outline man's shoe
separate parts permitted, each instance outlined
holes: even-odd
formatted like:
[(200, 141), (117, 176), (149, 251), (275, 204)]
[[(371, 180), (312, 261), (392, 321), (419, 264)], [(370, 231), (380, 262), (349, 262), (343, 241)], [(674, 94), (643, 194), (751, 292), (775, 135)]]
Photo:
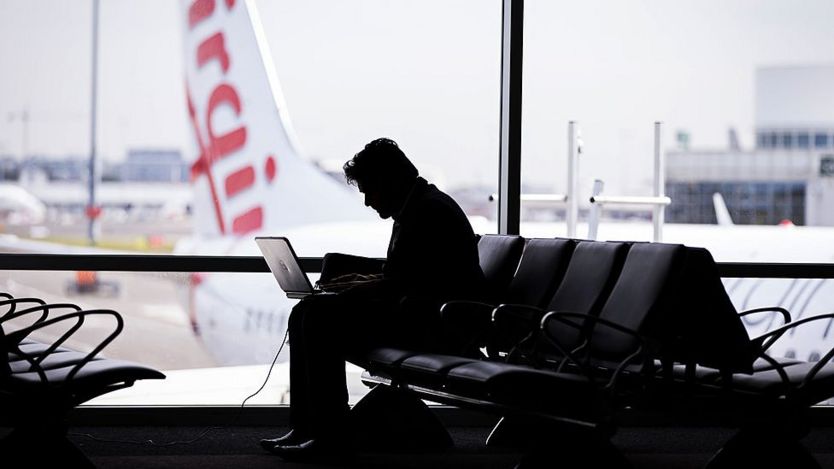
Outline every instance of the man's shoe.
[(353, 456), (349, 446), (334, 439), (326, 438), (315, 438), (295, 444), (279, 444), (272, 447), (269, 451), (287, 461), (296, 462), (322, 461), (329, 462), (349, 462)]
[(302, 432), (295, 429), (292, 429), (282, 436), (274, 438), (260, 440), (260, 444), (263, 449), (270, 451), (277, 445), (296, 445), (309, 440), (309, 437), (303, 434)]

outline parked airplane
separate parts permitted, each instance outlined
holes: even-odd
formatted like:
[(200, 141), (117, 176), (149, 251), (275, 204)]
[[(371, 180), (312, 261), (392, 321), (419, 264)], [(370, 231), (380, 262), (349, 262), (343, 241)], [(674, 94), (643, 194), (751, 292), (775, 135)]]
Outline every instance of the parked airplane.
[[(335, 250), (382, 257), (391, 225), (374, 219), (372, 211), (363, 208), (359, 198), (304, 158), (298, 150), (253, 0), (183, 0), (187, 103), (196, 142), (196, 161), (193, 167), (196, 236), (177, 248), (182, 253), (237, 255), (260, 255), (252, 239), (258, 234), (290, 236), (301, 255), (318, 255)], [(188, 302), (193, 324), (220, 365), (270, 362), (285, 331), (288, 314), (295, 301), (286, 299), (271, 276), (263, 274), (215, 274), (194, 276)], [(828, 249), (834, 236), (832, 228), (728, 225), (723, 215), (721, 225), (665, 225), (664, 241), (707, 247), (718, 260), (754, 262), (834, 262), (834, 252)], [(834, 305), (834, 283), (823, 279), (728, 279), (725, 284), (739, 309), (778, 304), (791, 309), (795, 319), (831, 310)], [(828, 350), (831, 320), (798, 330), (775, 347), (775, 354), (813, 358)], [(599, 226), (599, 239), (650, 240), (652, 227), (638, 223), (612, 223)], [(563, 224), (531, 223), (522, 226), (525, 236), (553, 237), (566, 232)], [(752, 335), (779, 325), (776, 317), (766, 315), (747, 320)], [(477, 216), (472, 221), (477, 232), (489, 232), (496, 227)]]
[(0, 184), (0, 222), (12, 224), (25, 224), (34, 225), (42, 223), (46, 215), (46, 206), (41, 200), (23, 188), (16, 185), (8, 184)]

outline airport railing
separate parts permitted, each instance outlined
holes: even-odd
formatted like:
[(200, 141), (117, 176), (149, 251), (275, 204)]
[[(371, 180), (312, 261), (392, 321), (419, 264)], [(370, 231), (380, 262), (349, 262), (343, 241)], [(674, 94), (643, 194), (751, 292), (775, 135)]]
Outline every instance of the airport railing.
[[(99, 271), (146, 272), (217, 272), (240, 273), (264, 273), (269, 272), (268, 266), (261, 256), (202, 256), (178, 255), (64, 254), (40, 254), (4, 253), (0, 256), (0, 270), (67, 271), (82, 270)], [(724, 262), (718, 264), (720, 275), (725, 278), (813, 278), (824, 279), (834, 278), (834, 264), (826, 263), (756, 263)], [(300, 261), (303, 269), (313, 274), (321, 271), (322, 257), (302, 257)]]

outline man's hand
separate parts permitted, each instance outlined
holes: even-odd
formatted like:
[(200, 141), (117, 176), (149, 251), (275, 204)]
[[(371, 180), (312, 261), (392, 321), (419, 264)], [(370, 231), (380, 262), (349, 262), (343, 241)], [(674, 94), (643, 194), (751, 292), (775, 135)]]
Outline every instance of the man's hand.
[(364, 274), (353, 273), (335, 277), (327, 282), (318, 282), (318, 285), (321, 290), (331, 292), (341, 292), (347, 289), (374, 284), (382, 280), (382, 274)]
[(361, 282), (380, 279), (383, 276), (380, 274), (367, 274), (351, 273), (340, 276), (338, 276), (332, 279), (327, 284), (343, 283), (350, 282)]

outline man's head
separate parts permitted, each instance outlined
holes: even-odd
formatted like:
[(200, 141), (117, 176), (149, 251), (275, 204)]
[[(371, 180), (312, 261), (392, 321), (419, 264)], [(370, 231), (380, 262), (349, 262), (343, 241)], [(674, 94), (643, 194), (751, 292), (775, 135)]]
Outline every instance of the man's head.
[(379, 138), (369, 143), (349, 161), (344, 164), (343, 168), (346, 179), (349, 184), (356, 185), (365, 197), (365, 204), (378, 212), (381, 218), (387, 218), (396, 214), (402, 206), (418, 174), (416, 167), (409, 160), (394, 141), (386, 138)]

